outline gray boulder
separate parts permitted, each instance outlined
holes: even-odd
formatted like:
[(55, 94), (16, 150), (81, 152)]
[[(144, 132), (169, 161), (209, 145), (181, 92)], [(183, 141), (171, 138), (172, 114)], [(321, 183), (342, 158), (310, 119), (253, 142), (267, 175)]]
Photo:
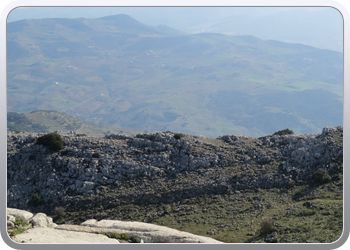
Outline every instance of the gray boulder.
[(41, 228), (46, 227), (55, 227), (58, 225), (54, 223), (51, 217), (46, 216), (46, 214), (42, 213), (38, 213), (28, 222), (32, 223), (33, 227), (37, 227)]
[(33, 214), (27, 211), (20, 210), (18, 209), (11, 208), (7, 208), (7, 214), (8, 216), (12, 216), (16, 218), (19, 218), (27, 220), (31, 219), (33, 216)]

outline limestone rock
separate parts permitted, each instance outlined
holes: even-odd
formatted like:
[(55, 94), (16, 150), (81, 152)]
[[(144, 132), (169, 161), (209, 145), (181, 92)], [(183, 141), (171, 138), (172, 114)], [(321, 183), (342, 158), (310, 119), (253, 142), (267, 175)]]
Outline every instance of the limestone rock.
[(277, 232), (275, 231), (270, 234), (266, 236), (265, 241), (265, 242), (270, 243), (276, 243), (278, 242), (277, 237)]
[(27, 211), (11, 208), (7, 208), (7, 215), (11, 215), (16, 218), (19, 218), (27, 220), (27, 221), (33, 217), (33, 214)]
[(38, 228), (47, 227), (55, 227), (57, 226), (53, 221), (51, 217), (46, 216), (46, 214), (42, 213), (38, 213), (28, 222), (32, 223), (33, 227), (40, 227)]

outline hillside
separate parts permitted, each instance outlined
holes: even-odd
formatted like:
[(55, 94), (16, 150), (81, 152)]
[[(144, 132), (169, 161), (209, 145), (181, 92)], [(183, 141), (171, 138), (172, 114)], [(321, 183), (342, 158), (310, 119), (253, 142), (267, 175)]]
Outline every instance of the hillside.
[(343, 57), (342, 53), (294, 43), (287, 43), (271, 40), (262, 40), (252, 36), (233, 36), (211, 33), (187, 35), (168, 27), (146, 25), (126, 15), (115, 15), (94, 19), (77, 18), (73, 19), (59, 18), (23, 20), (8, 23), (7, 28), (7, 60), (7, 82), (8, 111), (26, 113), (36, 110), (54, 110), (66, 113), (80, 119), (105, 126), (127, 128), (132, 130), (152, 132), (159, 131), (178, 131), (183, 133), (202, 135), (213, 138), (225, 134), (242, 134), (257, 137), (272, 133), (281, 128), (288, 127), (297, 133), (320, 133), (325, 126), (338, 126), (343, 124)]
[[(165, 226), (227, 242), (304, 242), (323, 243), (336, 241), (342, 233), (343, 221), (343, 127), (338, 127), (325, 127), (321, 134), (283, 134), (291, 130), (279, 131), (275, 135), (256, 138), (246, 136), (224, 135), (215, 139), (199, 136), (168, 132), (132, 136), (113, 134), (102, 137), (78, 136), (62, 133), (63, 148), (55, 153), (44, 146), (35, 144), (39, 135), (32, 133), (7, 133), (7, 184), (8, 190), (7, 203), (9, 207), (45, 213), (54, 218), (55, 223), (79, 224), (89, 218), (147, 222)], [(65, 215), (59, 217), (54, 213), (56, 206), (65, 209)], [(261, 231), (264, 219), (270, 219), (270, 229)]]
[(117, 133), (130, 135), (139, 133), (139, 131), (135, 131), (121, 128), (111, 127), (105, 127), (91, 122), (87, 122), (69, 115), (55, 111), (39, 110), (41, 111), (33, 111), (29, 113), (24, 114), (12, 112), (7, 112), (7, 123), (8, 131), (16, 132), (26, 132), (45, 133), (57, 131), (68, 132), (73, 131), (77, 134), (96, 135), (100, 136), (111, 133)]

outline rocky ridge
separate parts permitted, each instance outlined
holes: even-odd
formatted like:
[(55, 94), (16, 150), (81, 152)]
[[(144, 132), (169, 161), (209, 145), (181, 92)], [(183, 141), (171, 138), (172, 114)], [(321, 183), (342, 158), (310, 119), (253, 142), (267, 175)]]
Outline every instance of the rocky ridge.
[[(118, 220), (134, 220), (151, 222), (155, 219), (166, 216), (173, 218), (173, 222), (182, 224), (189, 220), (193, 220), (197, 223), (206, 223), (206, 219), (201, 214), (210, 198), (215, 209), (221, 209), (214, 204), (225, 200), (236, 205), (230, 209), (237, 214), (242, 213), (248, 209), (238, 207), (246, 198), (245, 192), (260, 193), (265, 191), (275, 192), (289, 187), (314, 183), (313, 174), (320, 169), (324, 169), (335, 178), (342, 173), (343, 145), (343, 127), (325, 127), (320, 135), (275, 135), (258, 138), (236, 135), (225, 135), (215, 139), (169, 132), (130, 136), (118, 134), (103, 137), (79, 136), (74, 133), (60, 133), (64, 141), (64, 148), (58, 152), (53, 152), (41, 145), (35, 144), (37, 138), (44, 134), (8, 132), (7, 168), (8, 206), (33, 211), (42, 211), (52, 215), (55, 207), (61, 206), (65, 208), (68, 214), (66, 219), (71, 224), (80, 224), (90, 218), (101, 220), (107, 219)], [(253, 208), (258, 210), (271, 206), (258, 196), (249, 198)], [(235, 226), (235, 221), (214, 230), (216, 233)], [(198, 213), (199, 218), (181, 220), (183, 216), (193, 216)], [(240, 217), (229, 215), (217, 215), (221, 218), (226, 217), (239, 219)], [(304, 195), (304, 191), (292, 198), (297, 200)], [(336, 187), (340, 196), (342, 187), (340, 182)], [(35, 195), (41, 198), (41, 202), (34, 202)]]

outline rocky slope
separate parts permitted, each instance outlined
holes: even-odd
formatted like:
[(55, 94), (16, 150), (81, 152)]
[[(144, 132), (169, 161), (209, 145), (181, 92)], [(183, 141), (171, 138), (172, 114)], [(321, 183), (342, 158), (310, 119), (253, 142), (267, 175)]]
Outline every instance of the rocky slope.
[[(64, 141), (64, 148), (58, 152), (52, 152), (43, 146), (35, 144), (36, 139), (43, 134), (8, 132), (7, 172), (8, 188), (8, 207), (53, 213), (55, 207), (63, 206), (68, 211), (64, 221), (79, 224), (89, 218), (135, 220), (148, 222), (165, 223), (158, 218), (173, 218), (172, 223), (182, 227), (187, 223), (205, 223), (204, 204), (220, 204), (220, 200), (228, 200), (233, 207), (223, 218), (229, 218), (244, 211), (262, 209), (272, 207), (260, 197), (267, 193), (303, 187), (300, 191), (293, 193), (293, 201), (299, 201), (310, 193), (313, 185), (317, 185), (314, 173), (319, 169), (324, 169), (335, 181), (342, 172), (343, 146), (342, 141), (343, 127), (325, 127), (320, 135), (289, 135), (254, 138), (245, 136), (229, 135), (222, 136), (215, 139), (169, 132), (131, 136), (116, 134), (103, 137), (77, 136), (73, 133), (60, 133)], [(249, 209), (240, 207), (247, 198), (252, 205)], [(342, 184), (337, 185), (337, 192), (342, 198)], [(221, 228), (236, 227), (231, 223)], [(259, 193), (253, 197), (243, 193)]]

